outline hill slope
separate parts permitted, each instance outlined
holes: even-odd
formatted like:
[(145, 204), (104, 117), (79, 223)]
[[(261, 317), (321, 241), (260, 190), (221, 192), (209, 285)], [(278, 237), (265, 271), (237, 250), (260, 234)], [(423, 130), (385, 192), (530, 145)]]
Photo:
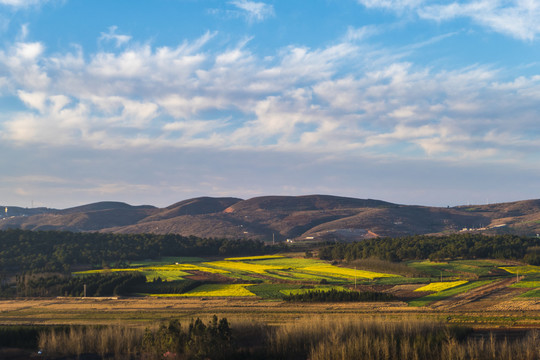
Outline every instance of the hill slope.
[(397, 236), (432, 233), (449, 233), (461, 231), (494, 232), (508, 232), (526, 235), (540, 234), (540, 200), (530, 200), (496, 204), (447, 208), (401, 205), (377, 200), (352, 198), (323, 195), (304, 196), (267, 196), (248, 199), (203, 197), (181, 201), (164, 208), (157, 208), (150, 206), (134, 206), (117, 202), (101, 202), (63, 210), (45, 209), (29, 209), (13, 213), (18, 215), (0, 220), (0, 229), (15, 228), (42, 230), (97, 231), (123, 233), (174, 233), (204, 237), (251, 238), (266, 240), (304, 239), (339, 240), (356, 240), (377, 236)]

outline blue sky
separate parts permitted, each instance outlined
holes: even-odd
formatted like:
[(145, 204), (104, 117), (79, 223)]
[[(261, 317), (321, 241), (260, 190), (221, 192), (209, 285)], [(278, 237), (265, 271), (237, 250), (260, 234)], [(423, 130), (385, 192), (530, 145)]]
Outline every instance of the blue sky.
[(267, 1), (167, 0), (0, 0), (0, 204), (62, 208), (95, 201), (112, 200), (163, 206), (194, 196), (237, 196), (327, 194), (380, 199), (396, 203), (447, 206), (539, 198), (540, 168), (540, 0), (478, 0), (460, 1), (402, 0), (282, 0)]

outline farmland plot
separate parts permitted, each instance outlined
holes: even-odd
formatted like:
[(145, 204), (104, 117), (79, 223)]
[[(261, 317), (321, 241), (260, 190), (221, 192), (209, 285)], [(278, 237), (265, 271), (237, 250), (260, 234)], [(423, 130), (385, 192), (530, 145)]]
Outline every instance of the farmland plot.
[(414, 291), (431, 291), (438, 292), (452, 288), (467, 283), (467, 281), (456, 281), (452, 282), (434, 282), (419, 288)]
[(247, 289), (247, 287), (253, 284), (206, 284), (198, 287), (183, 294), (153, 294), (150, 296), (159, 297), (244, 297), (255, 296), (255, 294)]
[(151, 281), (159, 277), (163, 280), (171, 281), (178, 280), (182, 280), (187, 276), (191, 275), (190, 271), (197, 271), (215, 274), (229, 274), (230, 272), (225, 270), (191, 264), (177, 264), (173, 265), (151, 266), (105, 269), (75, 272), (74, 275), (83, 275), (100, 273), (104, 274), (112, 272), (138, 272), (146, 276), (148, 281)]

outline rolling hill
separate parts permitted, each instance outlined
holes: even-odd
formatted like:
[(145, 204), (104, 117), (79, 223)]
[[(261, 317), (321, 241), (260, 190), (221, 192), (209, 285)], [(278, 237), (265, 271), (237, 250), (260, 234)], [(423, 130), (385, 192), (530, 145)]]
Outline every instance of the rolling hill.
[(48, 230), (93, 231), (123, 233), (173, 233), (203, 237), (248, 238), (282, 241), (286, 239), (301, 240), (332, 240), (347, 241), (380, 236), (400, 236), (418, 234), (439, 234), (463, 231), (494, 233), (508, 232), (524, 235), (534, 235), (540, 232), (540, 200), (529, 200), (506, 203), (445, 208), (396, 204), (379, 200), (361, 199), (324, 195), (303, 196), (264, 196), (246, 200), (230, 197), (220, 198), (202, 197), (181, 201), (164, 208), (149, 206), (133, 206), (119, 202), (102, 202), (61, 210), (42, 208), (36, 209), (8, 208), (8, 216), (0, 219), (0, 229), (19, 228), (30, 230)]

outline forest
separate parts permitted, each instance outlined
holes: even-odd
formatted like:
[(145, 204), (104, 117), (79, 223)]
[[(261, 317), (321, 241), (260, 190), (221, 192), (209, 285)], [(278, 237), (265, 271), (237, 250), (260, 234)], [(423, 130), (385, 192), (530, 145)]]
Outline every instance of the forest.
[(25, 272), (56, 272), (69, 273), (74, 265), (95, 265), (100, 267), (128, 265), (129, 261), (159, 258), (163, 256), (204, 256), (251, 255), (276, 252), (283, 247), (265, 245), (262, 241), (250, 240), (238, 240), (189, 237), (173, 234), (162, 235), (148, 234), (79, 233), (60, 231), (32, 231), (13, 229), (4, 231), (0, 231), (0, 272), (20, 273)]
[(324, 246), (319, 251), (319, 258), (326, 260), (342, 260), (351, 261), (357, 259), (377, 258), (395, 262), (407, 260), (419, 260), (428, 259), (433, 260), (456, 259), (469, 259), (486, 258), (523, 260), (532, 265), (540, 265), (540, 239), (507, 234), (490, 236), (486, 235), (465, 233), (467, 234), (455, 234), (444, 236), (419, 235), (396, 238), (377, 238), (351, 243), (340, 243)]

